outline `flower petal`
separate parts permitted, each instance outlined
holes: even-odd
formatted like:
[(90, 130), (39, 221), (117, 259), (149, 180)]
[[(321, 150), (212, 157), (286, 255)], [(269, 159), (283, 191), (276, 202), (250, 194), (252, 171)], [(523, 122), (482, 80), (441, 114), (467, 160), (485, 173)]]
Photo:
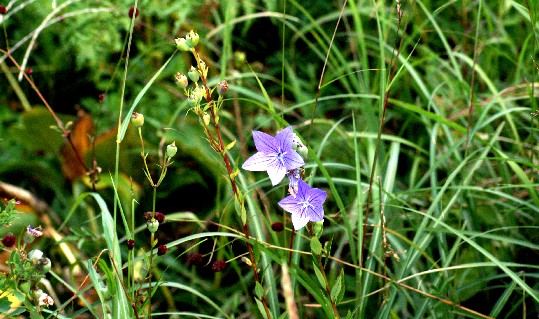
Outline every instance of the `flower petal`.
[(302, 157), (294, 150), (291, 149), (285, 153), (283, 157), (284, 163), (287, 170), (293, 170), (305, 165), (305, 163)]
[(322, 207), (323, 203), (324, 203), (327, 197), (327, 196), (326, 192), (316, 188), (312, 189), (311, 189), (307, 195), (310, 198), (309, 201), (313, 206), (318, 207)]
[(309, 185), (304, 181), (300, 179), (299, 181), (298, 179), (298, 190), (296, 194), (297, 198), (302, 201), (305, 200), (311, 189)]
[(268, 165), (267, 170), (266, 168), (269, 177), (272, 182), (272, 186), (274, 186), (281, 182), (281, 181), (285, 176), (287, 171), (284, 165), (277, 159), (276, 158), (273, 162)]
[(304, 227), (309, 221), (309, 217), (307, 216), (305, 216), (303, 217), (298, 214), (292, 214), (292, 223), (293, 225), (295, 230), (298, 230)]
[(253, 135), (253, 137), (256, 149), (260, 152), (269, 153), (279, 153), (279, 148), (278, 150), (279, 145), (276, 139), (272, 136), (262, 132), (258, 131), (252, 131)]
[(315, 222), (322, 221), (324, 216), (323, 206), (309, 206), (306, 210), (305, 214), (309, 219), (310, 221)]
[(273, 162), (278, 161), (276, 157), (262, 152), (257, 152), (246, 160), (242, 166), (243, 169), (251, 171), (266, 171), (272, 165), (274, 165)]
[(294, 215), (299, 215), (302, 206), (297, 199), (298, 198), (294, 198), (294, 196), (290, 195), (278, 202), (278, 205), (286, 211)]
[(276, 134), (275, 138), (276, 142), (283, 152), (286, 152), (292, 148), (294, 137), (293, 129), (290, 126), (285, 128), (278, 133)]

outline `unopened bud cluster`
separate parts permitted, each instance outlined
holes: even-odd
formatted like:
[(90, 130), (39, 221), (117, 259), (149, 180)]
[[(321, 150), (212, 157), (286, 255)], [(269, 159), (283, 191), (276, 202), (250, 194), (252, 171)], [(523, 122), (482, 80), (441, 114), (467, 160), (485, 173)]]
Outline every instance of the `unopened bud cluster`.
[[(189, 106), (199, 118), (201, 125), (207, 126), (213, 121), (217, 124), (219, 120), (218, 110), (222, 104), (222, 96), (228, 92), (229, 86), (225, 79), (221, 81), (214, 87), (210, 89), (207, 85), (208, 74), (209, 68), (194, 48), (199, 43), (199, 35), (191, 30), (184, 38), (175, 39), (176, 45), (179, 50), (192, 52), (196, 60), (196, 66), (191, 66), (187, 73), (178, 72), (175, 76), (175, 82), (184, 92)], [(220, 98), (216, 104), (212, 99), (212, 93), (216, 90)], [(194, 83), (189, 89), (189, 82)], [(203, 101), (207, 102), (203, 107)], [(201, 86), (198, 82), (202, 82)]]
[(185, 37), (186, 38), (179, 38), (175, 39), (175, 43), (178, 50), (185, 51), (190, 51), (194, 50), (200, 39), (198, 34), (191, 30)]

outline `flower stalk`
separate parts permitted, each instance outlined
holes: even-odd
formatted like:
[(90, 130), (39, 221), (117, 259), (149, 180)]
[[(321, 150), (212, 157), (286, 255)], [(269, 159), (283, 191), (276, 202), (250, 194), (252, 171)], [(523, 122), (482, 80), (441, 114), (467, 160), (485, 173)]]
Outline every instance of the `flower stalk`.
[[(172, 159), (177, 152), (177, 148), (174, 141), (166, 147), (165, 155), (160, 166), (160, 172), (157, 182), (155, 182), (150, 172), (147, 162), (148, 153), (145, 152), (144, 141), (142, 133), (142, 127), (144, 123), (144, 117), (142, 114), (134, 112), (132, 116), (131, 123), (138, 128), (138, 131), (141, 144), (141, 154), (144, 164), (143, 170), (153, 189), (152, 208), (152, 213), (148, 216), (147, 227), (150, 232), (150, 250), (148, 270), (149, 295), (148, 310), (149, 318), (151, 319), (152, 291), (152, 271), (154, 259), (154, 249), (157, 245), (158, 241), (155, 235), (160, 223), (156, 215), (156, 197), (157, 189), (165, 178), (168, 168), (172, 163)], [(157, 255), (163, 255), (166, 251), (166, 246), (162, 246)]]
[[(183, 85), (184, 77), (180, 86), (183, 87), (194, 112), (199, 118), (202, 127), (212, 149), (221, 156), (226, 168), (236, 204), (242, 223), (242, 230), (245, 237), (255, 282), (261, 284), (257, 264), (252, 245), (249, 241), (251, 237), (247, 220), (245, 208), (244, 198), (236, 183), (235, 178), (238, 172), (233, 170), (227, 151), (233, 147), (236, 142), (225, 144), (221, 131), (219, 121), (219, 111), (223, 103), (223, 95), (228, 89), (228, 85), (225, 81), (221, 81), (215, 89), (210, 89), (207, 83), (208, 68), (195, 48), (196, 43), (189, 47), (189, 42), (181, 39), (176, 39), (177, 48), (183, 51), (189, 51), (193, 54), (197, 65), (196, 69), (198, 76), (191, 71), (189, 73), (189, 77), (195, 84), (195, 89), (188, 91)], [(271, 319), (272, 316), (264, 296), (260, 298), (267, 318)], [(212, 97), (212, 91), (217, 88), (219, 96), (216, 102)], [(201, 101), (203, 98), (206, 103), (205, 107), (201, 107)], [(201, 80), (201, 87), (198, 86), (198, 80)], [(193, 39), (191, 32), (188, 37)]]

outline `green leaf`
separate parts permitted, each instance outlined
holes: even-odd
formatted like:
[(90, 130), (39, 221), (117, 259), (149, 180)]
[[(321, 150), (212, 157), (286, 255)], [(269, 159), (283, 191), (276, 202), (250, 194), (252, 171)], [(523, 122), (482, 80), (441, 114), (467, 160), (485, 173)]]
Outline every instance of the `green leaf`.
[(260, 300), (264, 295), (264, 289), (260, 283), (258, 282), (256, 282), (255, 287), (255, 294)]
[(516, 282), (512, 281), (508, 286), (498, 300), (492, 309), (491, 314), (490, 312), (489, 316), (494, 318), (498, 317), (501, 311), (506, 305), (509, 298), (514, 291), (514, 290), (516, 286)]
[(0, 298), (0, 313), (6, 313), (10, 310), (11, 306), (12, 303), (9, 300), (7, 296)]
[(285, 311), (285, 312), (281, 314), (278, 318), (279, 319), (283, 319), (288, 318), (287, 315), (288, 317), (288, 312)]
[(316, 276), (321, 286), (324, 288), (326, 287), (325, 278), (322, 273), (321, 271), (315, 263), (313, 261), (313, 268)]
[(342, 269), (340, 274), (337, 278), (335, 283), (331, 291), (331, 298), (336, 304), (340, 302), (343, 298), (345, 289), (344, 288), (344, 273)]
[(239, 173), (240, 171), (236, 169), (231, 175), (230, 173), (230, 179), (233, 180), (234, 180)]
[(234, 140), (225, 146), (226, 150), (229, 150), (234, 147), (234, 146), (236, 142), (236, 140)]
[(30, 319), (43, 319), (44, 317), (37, 311), (35, 307), (30, 307), (32, 308), (27, 307), (27, 309), (30, 313)]
[(240, 203), (240, 201), (235, 201), (235, 207), (236, 211), (240, 217), (243, 225), (245, 225), (247, 222), (247, 215), (244, 203)]
[(323, 221), (319, 222), (314, 222), (313, 225), (313, 231), (316, 237), (320, 238), (323, 232)]
[(312, 253), (316, 255), (320, 255), (322, 251), (322, 246), (318, 238), (316, 237), (312, 237), (310, 243), (310, 245)]
[(263, 303), (258, 299), (255, 298), (255, 300), (257, 304), (259, 310), (262, 315), (262, 316), (264, 319), (268, 319)]
[[(63, 135), (59, 130), (57, 125), (50, 113), (45, 107), (36, 107), (22, 114), (21, 117), (21, 123), (11, 126), (9, 130), (10, 134), (10, 138), (13, 138), (25, 148), (32, 151), (44, 151), (51, 152), (54, 154), (59, 154), (60, 148), (65, 142)], [(64, 125), (69, 121), (74, 120), (74, 116), (59, 115), (60, 119)]]

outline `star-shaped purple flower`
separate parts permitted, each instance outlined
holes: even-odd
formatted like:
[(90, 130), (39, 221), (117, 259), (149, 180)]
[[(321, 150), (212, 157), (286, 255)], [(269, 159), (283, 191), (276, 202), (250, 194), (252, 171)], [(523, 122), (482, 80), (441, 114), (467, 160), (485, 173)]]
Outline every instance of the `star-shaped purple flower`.
[(325, 201), (327, 196), (326, 192), (316, 188), (311, 188), (307, 183), (300, 179), (298, 182), (298, 188), (295, 195), (289, 195), (278, 203), (284, 210), (291, 213), (292, 221), (295, 230), (298, 230), (302, 228), (310, 221), (315, 222), (322, 221), (324, 216), (323, 206), (322, 206)]
[(284, 177), (287, 171), (296, 169), (304, 165), (304, 160), (296, 151), (292, 149), (294, 132), (290, 126), (278, 132), (275, 137), (258, 131), (253, 131), (253, 137), (256, 148), (258, 152), (246, 160), (242, 167), (243, 169), (251, 171), (267, 171), (270, 179), (273, 185), (277, 185)]

